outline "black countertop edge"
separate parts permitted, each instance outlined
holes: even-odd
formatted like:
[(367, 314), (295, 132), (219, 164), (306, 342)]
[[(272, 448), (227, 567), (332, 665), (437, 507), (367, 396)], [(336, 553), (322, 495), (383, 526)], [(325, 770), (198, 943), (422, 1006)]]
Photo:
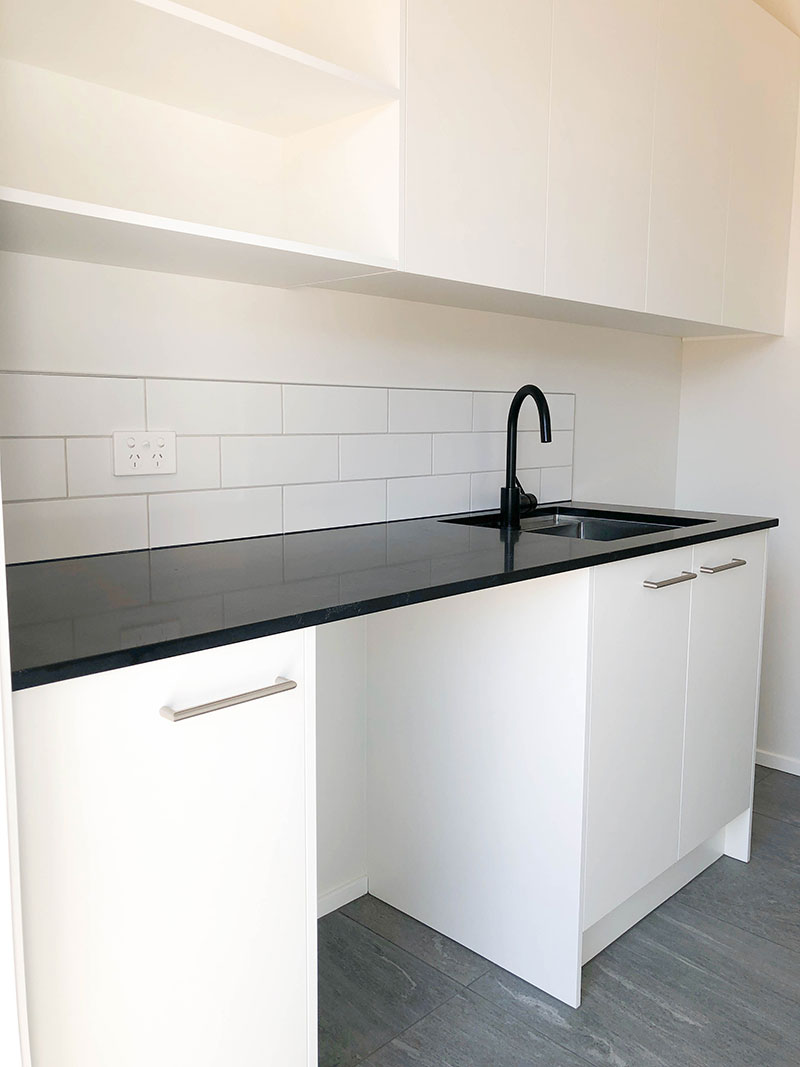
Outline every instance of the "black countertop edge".
[[(12, 670), (12, 689), (16, 691), (273, 635), (363, 616), (382, 611), (546, 576), (578, 570), (772, 528), (779, 525), (779, 519), (573, 502), (569, 506), (597, 516), (625, 513), (629, 518), (671, 516), (697, 521), (704, 525), (687, 525), (652, 540), (655, 535), (626, 539), (624, 546), (620, 541), (593, 542), (585, 555), (539, 563), (439, 584), (309, 609), (297, 613), (128, 648), (110, 650), (98, 654)], [(442, 522), (444, 517), (372, 525), (379, 526), (426, 524)], [(302, 536), (278, 534), (248, 541)], [(335, 528), (340, 535), (343, 530), (365, 530), (364, 526)], [(105, 560), (131, 553), (105, 554)], [(38, 567), (37, 562), (8, 567)], [(321, 536), (335, 531), (310, 531)], [(148, 551), (181, 551), (175, 548)], [(78, 560), (102, 557), (72, 557)]]

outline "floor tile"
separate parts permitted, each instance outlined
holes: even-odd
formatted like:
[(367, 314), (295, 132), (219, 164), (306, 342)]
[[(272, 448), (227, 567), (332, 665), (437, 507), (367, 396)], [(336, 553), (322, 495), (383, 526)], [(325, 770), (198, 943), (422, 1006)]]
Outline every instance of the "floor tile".
[(800, 776), (793, 775), (774, 770), (769, 776), (757, 783), (754, 798), (754, 811), (760, 814), (800, 825)]
[(340, 909), (346, 915), (464, 985), (468, 985), (487, 971), (491, 965), (487, 960), (454, 941), (370, 895), (365, 895)]
[(662, 940), (657, 929), (640, 924), (612, 945), (585, 969), (586, 1000), (601, 1001), (606, 1014), (622, 1001), (625, 1017), (637, 1021), (643, 1044), (654, 1031), (668, 1038), (673, 1051), (666, 1063), (702, 1065), (706, 1067), (764, 1067), (796, 1067), (800, 1036), (800, 1017), (796, 1002), (754, 986), (735, 985), (722, 978), (694, 952), (684, 953), (670, 941)]
[(681, 894), (677, 894), (641, 922), (637, 927), (655, 935), (664, 944), (668, 944), (693, 966), (701, 965), (751, 995), (755, 992), (767, 991), (800, 1004), (800, 954), (681, 903)]
[(518, 1017), (503, 1011), (468, 990), (465, 990), (365, 1061), (365, 1067), (585, 1067), (585, 1063), (571, 1053), (546, 1039)]
[(758, 783), (772, 773), (772, 769), (756, 764), (755, 769), (755, 782)]
[(327, 916), (319, 922), (319, 1017), (320, 1067), (350, 1067), (406, 1029), (454, 995), (460, 987), (442, 974), (339, 912)]
[(759, 857), (756, 853), (748, 864), (724, 857), (710, 867), (682, 890), (679, 898), (682, 903), (796, 951), (800, 951), (800, 870), (793, 870)]
[[(755, 813), (753, 819), (752, 856), (757, 860), (765, 859), (796, 870), (800, 871), (800, 823), (787, 822)], [(796, 904), (800, 909), (800, 900)]]

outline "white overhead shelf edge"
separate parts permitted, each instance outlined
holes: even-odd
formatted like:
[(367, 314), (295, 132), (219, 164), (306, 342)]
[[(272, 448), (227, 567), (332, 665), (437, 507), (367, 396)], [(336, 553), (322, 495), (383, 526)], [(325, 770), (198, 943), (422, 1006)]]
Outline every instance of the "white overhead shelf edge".
[(295, 287), (345, 279), (397, 268), (396, 261), (376, 259), (362, 260), (353, 253), (281, 239), (72, 200), (31, 191), (0, 187), (0, 248), (6, 251), (278, 287)]

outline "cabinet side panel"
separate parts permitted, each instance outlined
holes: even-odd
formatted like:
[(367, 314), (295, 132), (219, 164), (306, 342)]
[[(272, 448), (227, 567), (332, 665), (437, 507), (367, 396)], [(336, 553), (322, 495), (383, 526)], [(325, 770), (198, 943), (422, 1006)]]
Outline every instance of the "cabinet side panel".
[(582, 863), (589, 571), (540, 579), (389, 612), (369, 618), (367, 639), (368, 741), (368, 843), (370, 892), (570, 1004), (579, 1002), (581, 874)]

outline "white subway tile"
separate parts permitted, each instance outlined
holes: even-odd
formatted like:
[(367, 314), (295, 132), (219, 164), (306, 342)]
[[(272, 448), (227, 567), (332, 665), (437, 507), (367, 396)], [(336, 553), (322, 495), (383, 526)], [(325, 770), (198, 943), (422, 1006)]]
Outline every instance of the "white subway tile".
[(382, 481), (354, 481), (296, 486), (287, 486), (284, 490), (284, 531), (289, 532), (386, 521), (386, 483)]
[(425, 434), (385, 435), (344, 436), (340, 438), (341, 478), (345, 480), (396, 477), (431, 474), (431, 436)]
[(505, 435), (500, 433), (466, 433), (462, 434), (434, 435), (434, 455), (433, 470), (434, 474), (459, 473), (468, 473), (478, 471), (492, 471), (504, 466), (505, 444)]
[(389, 432), (457, 432), (470, 431), (472, 424), (472, 393), (443, 390), (426, 390), (394, 389), (389, 391)]
[(281, 386), (277, 384), (148, 379), (146, 383), (148, 428), (173, 430), (180, 434), (267, 434), (280, 433), (282, 428), (281, 403)]
[[(505, 481), (505, 470), (475, 473), (471, 475), (471, 488), (470, 511), (483, 510), (499, 508), (500, 502), (500, 489)], [(525, 491), (539, 497), (540, 485), (540, 470), (526, 468), (518, 470), (518, 477)]]
[(541, 473), (541, 502), (546, 503), (565, 501), (571, 500), (572, 494), (572, 467), (544, 468)]
[(280, 532), (282, 523), (281, 489), (277, 486), (267, 488), (233, 489), (158, 495), (150, 498), (150, 547), (155, 547), (259, 536)]
[(375, 388), (336, 386), (284, 385), (284, 432), (292, 434), (319, 433), (380, 433), (387, 431), (387, 411), (388, 397), (386, 389)]
[(222, 439), (222, 481), (225, 486), (272, 485), (309, 482), (313, 483), (337, 479), (339, 468), (338, 437), (330, 435), (308, 435), (303, 436), (245, 437), (231, 437)]
[(109, 495), (123, 495), (217, 488), (220, 484), (219, 441), (217, 437), (177, 438), (177, 472), (170, 474), (115, 476), (113, 472), (113, 450), (111, 440), (102, 438), (77, 438), (67, 440), (67, 465), (70, 497)]
[(147, 501), (145, 496), (44, 501), (6, 504), (4, 509), (7, 563), (20, 562), (147, 548)]
[(547, 466), (563, 466), (572, 464), (573, 440), (573, 433), (569, 431), (553, 431), (551, 442), (543, 444), (538, 433), (530, 432), (520, 433), (518, 439), (518, 466), (525, 468), (543, 468)]
[(387, 490), (387, 518), (391, 520), (448, 514), (469, 510), (470, 490), (470, 477), (467, 473), (453, 475), (396, 479), (388, 481)]
[(24, 500), (60, 497), (66, 496), (64, 441), (60, 438), (52, 439), (13, 439), (0, 441), (0, 467), (2, 479), (2, 492), (4, 500)]
[[(474, 396), (473, 421), (473, 429), (478, 432), (486, 432), (506, 430), (509, 407), (514, 396), (513, 392), (476, 392)], [(575, 399), (574, 394), (546, 394), (551, 414), (551, 425), (554, 430), (568, 430), (574, 428), (574, 413)], [(529, 399), (524, 402), (520, 411), (519, 430), (539, 430), (538, 412), (535, 404)]]
[(58, 436), (109, 435), (118, 429), (135, 429), (144, 427), (144, 385), (141, 380), (127, 379), (28, 374), (2, 374), (0, 378), (0, 436)]

